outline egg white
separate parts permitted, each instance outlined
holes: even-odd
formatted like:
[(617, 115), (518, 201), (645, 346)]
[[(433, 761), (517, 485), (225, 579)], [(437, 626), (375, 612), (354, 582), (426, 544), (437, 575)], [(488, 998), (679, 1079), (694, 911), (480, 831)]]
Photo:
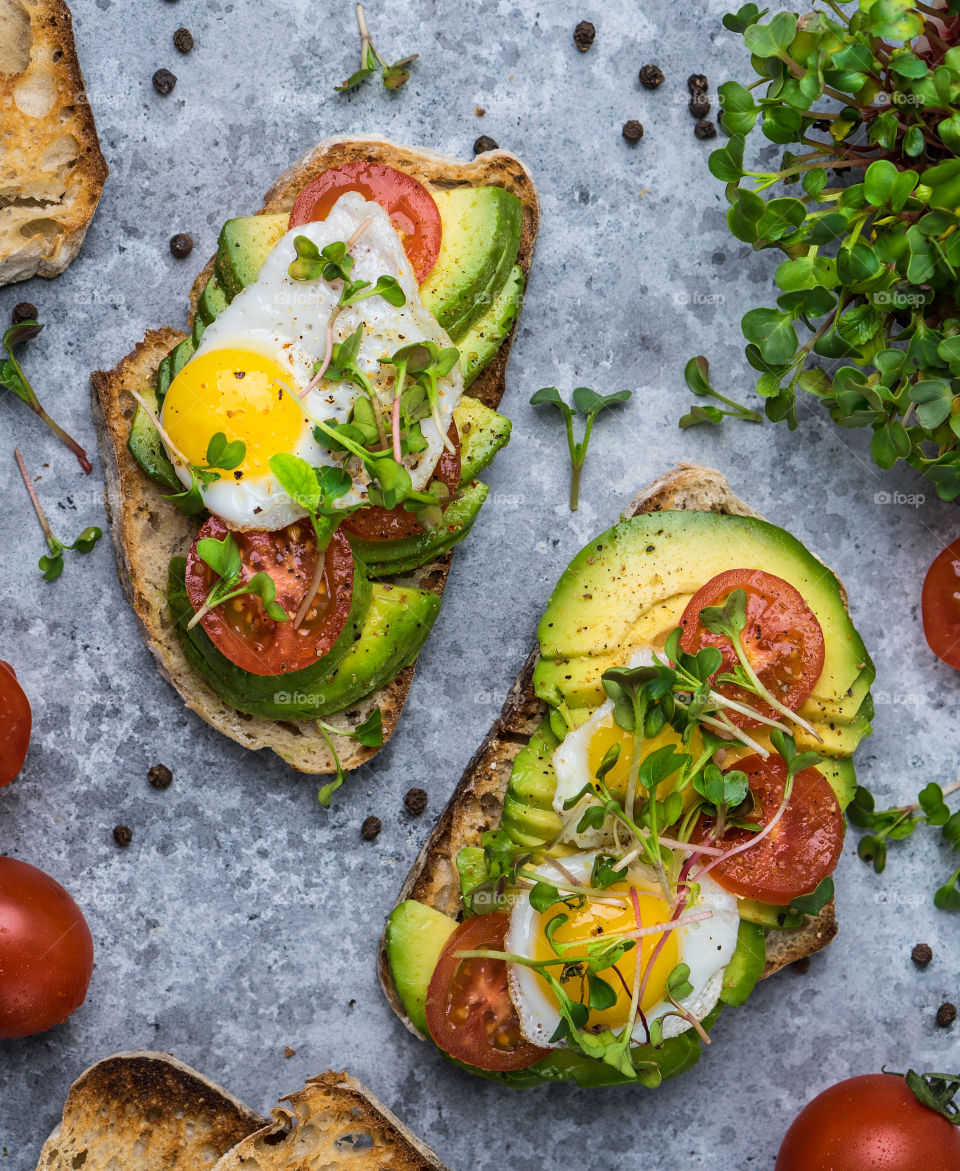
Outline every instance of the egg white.
[[(689, 966), (692, 992), (679, 1003), (697, 1020), (702, 1021), (717, 1004), (722, 987), (724, 971), (736, 948), (739, 925), (738, 900), (707, 876), (702, 881), (698, 900), (685, 913), (704, 910), (712, 911), (711, 918), (677, 928), (673, 933), (678, 945), (678, 962)], [(563, 1042), (549, 1042), (561, 1020), (559, 1010), (534, 971), (512, 963), (507, 969), (510, 994), (518, 1013), (522, 1032), (526, 1039), (540, 1047), (560, 1047)], [(542, 931), (540, 914), (531, 906), (528, 893), (523, 893), (514, 904), (505, 941), (506, 951), (531, 957), (536, 954), (535, 941)], [(563, 866), (580, 883), (588, 884), (596, 852), (590, 852), (564, 857)], [(670, 1016), (663, 1023), (664, 1038), (676, 1036), (693, 1026), (681, 1017)], [(670, 1001), (662, 1000), (645, 1013), (648, 1024), (674, 1009)], [(637, 1044), (646, 1041), (643, 1025), (638, 1018), (631, 1037)], [(562, 890), (562, 877), (558, 870), (558, 886)], [(556, 910), (552, 909), (545, 913), (548, 919)], [(657, 888), (650, 884), (650, 891), (656, 893)]]
[[(407, 343), (430, 340), (442, 348), (451, 345), (450, 339), (421, 301), (415, 276), (398, 234), (384, 209), (355, 192), (346, 192), (336, 203), (325, 220), (290, 229), (269, 254), (255, 282), (243, 289), (205, 331), (193, 359), (217, 350), (234, 349), (254, 351), (272, 359), (288, 377), (290, 389), (299, 396), (313, 379), (313, 365), (325, 353), (327, 323), (339, 297), (342, 283), (322, 280), (298, 281), (289, 276), (288, 267), (296, 259), (295, 236), (306, 235), (321, 249), (335, 241), (348, 241), (365, 221), (370, 221), (350, 251), (355, 261), (350, 278), (375, 283), (381, 275), (394, 276), (405, 293), (406, 304), (398, 309), (376, 295), (338, 313), (333, 341), (342, 343), (362, 322), (365, 331), (357, 360), (385, 408), (393, 401), (393, 369), (379, 362)], [(227, 475), (201, 491), (207, 508), (231, 526), (275, 530), (304, 517), (307, 512), (290, 499), (272, 475), (234, 479)], [(345, 464), (354, 488), (338, 502), (343, 506), (365, 502), (371, 478), (358, 460), (329, 452), (314, 441), (312, 430), (315, 420), (346, 422), (361, 390), (350, 382), (324, 379), (303, 399), (304, 425), (292, 452), (315, 466)], [(463, 391), (462, 372), (458, 364), (438, 384), (440, 432), (429, 416), (420, 423), (427, 448), (403, 459), (416, 489), (422, 490), (430, 479), (443, 448), (443, 440)], [(190, 485), (190, 473), (174, 461), (181, 482)]]

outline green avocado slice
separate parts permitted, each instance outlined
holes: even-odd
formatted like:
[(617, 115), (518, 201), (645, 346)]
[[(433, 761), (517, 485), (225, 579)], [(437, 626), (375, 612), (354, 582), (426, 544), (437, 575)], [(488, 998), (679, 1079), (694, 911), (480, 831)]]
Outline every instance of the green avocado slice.
[(215, 275), (228, 301), (232, 301), (241, 290), (254, 282), (266, 258), (288, 229), (289, 212), (238, 217), (226, 221), (220, 233), (214, 264)]
[[(178, 478), (172, 462), (167, 455), (158, 431), (152, 419), (138, 403), (127, 441), (128, 450), (139, 465), (155, 481), (177, 493), (184, 489)], [(139, 393), (154, 411), (158, 410), (155, 388), (146, 383), (139, 388)]]
[(429, 1035), (425, 1013), (425, 1003), (428, 987), (442, 950), (458, 925), (456, 920), (415, 900), (405, 900), (394, 908), (387, 920), (385, 939), (386, 952), (395, 987), (410, 1021), (425, 1035)]
[(469, 395), (463, 395), (452, 414), (460, 437), (461, 447), (461, 470), (460, 487), (466, 486), (490, 463), (495, 455), (509, 440), (512, 428), (511, 421)]
[(521, 268), (515, 265), (511, 270), (504, 285), (485, 314), (478, 319), (457, 343), (465, 388), (469, 387), (492, 360), (512, 328), (520, 311), (526, 279)]

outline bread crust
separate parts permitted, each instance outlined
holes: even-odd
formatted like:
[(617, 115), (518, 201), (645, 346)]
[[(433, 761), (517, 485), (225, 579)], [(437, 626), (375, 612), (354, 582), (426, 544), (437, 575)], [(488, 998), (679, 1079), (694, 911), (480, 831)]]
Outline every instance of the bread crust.
[[(535, 645), (512, 686), (501, 711), (466, 768), (451, 797), (408, 874), (396, 903), (412, 898), (446, 914), (457, 916), (462, 908), (456, 858), (461, 847), (478, 844), (481, 834), (498, 826), (514, 759), (547, 714), (547, 705), (533, 693), (533, 675), (540, 653)], [(711, 511), (763, 519), (735, 494), (722, 473), (700, 465), (681, 463), (640, 490), (625, 509), (624, 518), (644, 513), (671, 510)], [(762, 978), (825, 947), (838, 932), (833, 899), (798, 929), (767, 932), (767, 959)], [(386, 951), (386, 934), (384, 930), (378, 956), (378, 972), (382, 988), (393, 1009), (412, 1033), (426, 1039), (407, 1016), (393, 983)]]
[[(188, 550), (198, 525), (162, 499), (166, 491), (145, 476), (126, 447), (135, 404), (129, 390), (150, 385), (160, 361), (185, 334), (168, 327), (153, 331), (110, 371), (96, 371), (91, 376), (93, 411), (101, 459), (106, 473), (106, 503), (118, 559), (119, 576), (139, 622), (143, 636), (164, 677), (175, 687), (187, 705), (213, 727), (249, 749), (270, 748), (296, 770), (317, 776), (334, 773), (335, 765), (325, 740), (309, 723), (279, 722), (239, 713), (227, 705), (190, 667), (178, 643), (166, 602), (168, 558)], [(470, 163), (376, 139), (336, 137), (318, 144), (278, 178), (267, 194), (261, 212), (289, 211), (301, 187), (323, 171), (348, 160), (366, 159), (406, 170), (428, 186), (499, 185), (516, 192), (523, 205), (523, 223), (517, 261), (528, 277), (539, 221), (539, 201), (531, 176), (516, 157), (504, 151), (489, 152)], [(381, 709), (385, 744), (395, 730), (413, 678), (413, 664), (376, 692), (342, 714), (351, 726), (361, 721), (378, 705)], [(505, 370), (516, 327), (516, 322), (495, 359), (473, 384), (469, 392), (494, 409), (498, 406), (505, 390)], [(402, 579), (405, 583), (443, 594), (452, 554), (448, 552)], [(380, 751), (341, 736), (335, 745), (343, 768), (349, 771), (358, 767)], [(212, 260), (194, 282), (192, 306), (212, 269)]]
[(20, 23), (24, 12), (29, 21), (29, 58), (24, 69), (0, 70), (0, 129), (3, 141), (3, 157), (0, 161), (0, 284), (14, 283), (38, 275), (49, 279), (60, 274), (77, 255), (108, 175), (76, 51), (70, 10), (62, 0), (20, 0), (0, 20), (0, 36), (6, 65), (22, 65), (27, 26)]

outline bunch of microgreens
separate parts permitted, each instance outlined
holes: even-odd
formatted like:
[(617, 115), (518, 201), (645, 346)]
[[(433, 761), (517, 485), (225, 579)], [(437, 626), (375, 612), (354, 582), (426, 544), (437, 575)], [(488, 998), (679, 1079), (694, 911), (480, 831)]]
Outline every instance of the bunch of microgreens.
[[(742, 320), (747, 359), (759, 375), (756, 385), (769, 419), (797, 427), (796, 390), (818, 397), (841, 428), (871, 428), (873, 460), (885, 469), (902, 459), (934, 481), (942, 499), (960, 495), (960, 416), (955, 412), (960, 374), (960, 310), (957, 299), (960, 253), (960, 64), (958, 0), (938, 10), (916, 0), (885, 0), (875, 3), (827, 0), (827, 8), (800, 16), (782, 11), (766, 23), (753, 2), (724, 17), (724, 26), (743, 35), (757, 78), (748, 87), (730, 80), (719, 88), (728, 143), (710, 156), (710, 172), (726, 184), (730, 232), (756, 249), (777, 248), (787, 256), (774, 275), (781, 293), (776, 306), (751, 309)], [(753, 170), (744, 161), (746, 140), (757, 126), (764, 139), (784, 148), (779, 167)], [(779, 184), (799, 186), (797, 194), (763, 198), (765, 190)], [(813, 356), (841, 363), (831, 374), (811, 363)]]
[(41, 527), (48, 547), (48, 552), (39, 559), (38, 565), (43, 573), (43, 578), (48, 581), (56, 580), (64, 570), (63, 552), (67, 550), (72, 550), (83, 554), (90, 553), (102, 535), (102, 530), (97, 526), (89, 526), (71, 543), (62, 542), (54, 534), (40, 502), (19, 449), (15, 449), (15, 459)]
[(36, 393), (27, 379), (14, 352), (16, 348), (39, 334), (44, 327), (35, 320), (26, 320), (8, 328), (4, 333), (1, 343), (7, 358), (0, 360), (0, 389), (9, 390), (25, 403), (75, 455), (83, 471), (88, 474), (92, 472), (92, 466), (83, 448), (54, 421), (42, 406)]
[[(610, 791), (605, 779), (620, 757), (620, 744), (614, 744), (605, 754), (592, 781), (564, 803), (565, 824), (555, 839), (536, 853), (515, 845), (505, 831), (492, 831), (483, 837), (486, 877), (465, 893), (468, 910), (481, 890), (499, 896), (509, 887), (527, 887), (532, 908), (541, 913), (556, 905), (575, 910), (615, 884), (629, 883), (630, 866), (638, 862), (654, 876), (672, 913), (669, 927), (642, 924), (635, 889), (605, 895), (633, 904), (638, 929), (619, 936), (610, 933), (590, 942), (561, 943), (554, 935), (570, 918), (562, 909), (545, 923), (544, 932), (555, 956), (544, 960), (489, 949), (461, 953), (462, 957), (493, 956), (537, 971), (548, 983), (560, 1007), (561, 1023), (550, 1042), (560, 1041), (644, 1084), (658, 1084), (660, 1074), (656, 1061), (640, 1059), (630, 1043), (636, 1022), (641, 1022), (647, 1043), (657, 1050), (663, 1043), (663, 1016), (649, 1025), (639, 1006), (652, 969), (670, 931), (711, 916), (710, 910), (686, 912), (697, 900), (700, 878), (723, 858), (754, 845), (774, 829), (789, 802), (796, 774), (820, 760), (815, 752), (798, 753), (788, 722), (817, 735), (799, 716), (780, 705), (754, 673), (743, 646), (747, 595), (736, 589), (723, 605), (701, 610), (700, 621), (709, 630), (729, 637), (738, 661), (732, 669), (723, 669), (722, 651), (710, 645), (691, 655), (681, 649), (682, 629), (674, 629), (652, 665), (608, 670), (601, 676), (617, 725), (632, 735), (631, 760), (624, 798)], [(730, 720), (729, 712), (744, 714), (769, 728), (771, 743), (786, 765), (786, 782), (780, 807), (763, 826), (752, 821), (753, 799), (746, 774), (734, 768), (723, 774), (713, 755), (735, 740), (766, 758), (771, 753)], [(574, 821), (577, 834), (596, 830), (614, 846), (597, 852), (588, 885), (577, 884), (550, 848), (567, 838)], [(704, 1027), (680, 1002), (692, 992), (687, 964), (678, 964), (666, 979), (666, 994), (674, 1008), (666, 1014), (682, 1017), (709, 1044)], [(631, 997), (627, 1024), (619, 1034), (588, 1028), (590, 1011), (610, 1008), (618, 998), (611, 980), (618, 980)], [(636, 963), (634, 986), (628, 987), (616, 965), (644, 936), (661, 935), (646, 964)], [(811, 894), (793, 902), (791, 911), (815, 915), (834, 893), (829, 877)], [(715, 688), (730, 683), (754, 697), (760, 708), (772, 709), (784, 718), (779, 721), (744, 702), (728, 699)], [(644, 745), (669, 725), (679, 734), (683, 752), (668, 744), (644, 757)], [(711, 843), (692, 845), (689, 840), (702, 814), (712, 819)], [(754, 833), (745, 843), (728, 850), (719, 845), (728, 827)], [(685, 813), (684, 792), (690, 787), (697, 796)], [(554, 709), (559, 720), (568, 722), (565, 708)]]
[[(951, 813), (944, 798), (960, 788), (960, 781), (943, 788), (935, 782), (930, 782), (919, 792), (916, 803), (877, 811), (873, 794), (863, 786), (858, 786), (846, 814), (853, 825), (872, 831), (863, 836), (858, 845), (858, 855), (865, 861), (872, 864), (877, 873), (883, 872), (887, 859), (887, 842), (907, 839), (922, 824), (939, 828), (942, 837), (952, 851), (960, 850), (960, 810)], [(960, 910), (960, 890), (957, 885), (960, 875), (959, 867), (934, 893), (934, 905), (941, 910)]]
[(331, 737), (333, 735), (355, 739), (361, 746), (379, 748), (383, 742), (382, 715), (380, 707), (375, 707), (367, 718), (353, 729), (345, 729), (337, 728), (320, 720), (316, 721), (317, 727), (326, 742), (331, 753), (336, 772), (336, 779), (321, 787), (318, 792), (318, 802), (325, 807), (329, 807), (334, 792), (344, 783), (346, 776)]
[(356, 17), (361, 38), (360, 57), (360, 68), (339, 86), (335, 87), (336, 92), (349, 92), (361, 85), (366, 79), (382, 69), (383, 87), (392, 90), (398, 90), (404, 86), (409, 79), (409, 68), (418, 58), (420, 54), (414, 54), (400, 59), (392, 64), (388, 64), (377, 51), (369, 33), (362, 4), (358, 3), (356, 7)]
[[(590, 388), (578, 387), (572, 393), (573, 410), (561, 397), (557, 387), (544, 387), (534, 393), (530, 401), (533, 405), (549, 403), (559, 410), (564, 419), (571, 465), (571, 472), (569, 506), (571, 511), (578, 510), (580, 480), (594, 422), (598, 414), (606, 407), (624, 403), (630, 399), (632, 394), (631, 390), (623, 390), (602, 396)], [(573, 430), (573, 418), (574, 410), (584, 416), (586, 421), (583, 441), (575, 442)]]

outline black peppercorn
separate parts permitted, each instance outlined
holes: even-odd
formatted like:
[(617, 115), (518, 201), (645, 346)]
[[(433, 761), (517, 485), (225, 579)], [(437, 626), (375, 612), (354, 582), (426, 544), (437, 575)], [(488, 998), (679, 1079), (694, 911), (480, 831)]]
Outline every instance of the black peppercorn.
[(579, 22), (575, 28), (573, 36), (574, 42), (578, 50), (582, 52), (588, 51), (594, 42), (596, 34), (595, 26), (591, 22), (583, 20)]
[(190, 31), (185, 26), (177, 29), (173, 35), (173, 43), (177, 50), (184, 54), (190, 53), (194, 46), (194, 39)]
[(939, 1027), (948, 1027), (953, 1024), (957, 1016), (957, 1008), (953, 1003), (947, 1002), (943, 1002), (939, 1007), (936, 1014), (936, 1022)]
[(382, 825), (381, 820), (375, 816), (369, 816), (363, 821), (361, 829), (361, 835), (364, 840), (370, 841), (375, 839), (381, 831)]
[(193, 249), (194, 243), (192, 238), (189, 234), (183, 233), (178, 233), (173, 236), (170, 241), (170, 250), (173, 256), (178, 259), (183, 259), (190, 255)]
[(622, 137), (630, 143), (636, 143), (640, 141), (644, 134), (644, 129), (641, 123), (636, 120), (629, 120), (622, 126)]
[(161, 763), (150, 767), (148, 774), (148, 782), (153, 787), (162, 790), (169, 788), (172, 782), (173, 775), (170, 769)]
[(642, 66), (639, 72), (639, 81), (645, 88), (652, 89), (656, 89), (664, 82), (665, 78), (663, 72), (657, 65), (651, 63)]
[(476, 139), (473, 145), (473, 151), (475, 155), (498, 149), (498, 143), (490, 137), (486, 135), (482, 135)]
[(705, 119), (701, 119), (696, 124), (694, 128), (695, 135), (698, 139), (705, 140), (714, 138), (717, 134), (717, 130), (716, 126), (712, 121)]
[(16, 325), (28, 320), (36, 320), (38, 312), (36, 306), (28, 302), (21, 302), (16, 305), (12, 312), (12, 323)]
[(113, 837), (116, 845), (122, 848), (128, 847), (132, 840), (132, 831), (128, 826), (122, 825), (117, 825), (113, 830)]
[(702, 92), (697, 92), (690, 99), (688, 105), (689, 110), (692, 116), (698, 119), (705, 118), (711, 109), (711, 104), (706, 94)]
[(428, 803), (428, 796), (425, 790), (421, 788), (414, 787), (407, 792), (404, 798), (404, 804), (408, 812), (414, 816), (418, 816), (424, 812)]
[(705, 92), (709, 87), (708, 79), (705, 75), (695, 73), (690, 75), (687, 81), (688, 90), (692, 95), (701, 92)]
[(153, 86), (157, 93), (165, 96), (171, 93), (176, 84), (177, 78), (171, 71), (161, 68), (155, 72), (152, 78)]
[(922, 968), (927, 966), (932, 961), (933, 955), (933, 951), (929, 944), (925, 943), (919, 943), (912, 949), (911, 956), (913, 963), (918, 967)]

